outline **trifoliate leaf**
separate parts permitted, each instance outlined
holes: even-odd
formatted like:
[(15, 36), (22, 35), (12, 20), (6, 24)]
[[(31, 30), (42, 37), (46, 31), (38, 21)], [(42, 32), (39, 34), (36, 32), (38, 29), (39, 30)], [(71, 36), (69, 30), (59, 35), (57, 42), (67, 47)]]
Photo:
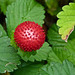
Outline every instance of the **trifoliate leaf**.
[(50, 46), (49, 48), (49, 44), (46, 42), (45, 42), (42, 47), (38, 50), (31, 52), (25, 52), (19, 49), (18, 48), (18, 53), (24, 61), (29, 61), (27, 60), (34, 62), (35, 60), (38, 61), (46, 60), (48, 57), (48, 53), (49, 55), (50, 50), (52, 50)]
[(4, 12), (2, 13), (6, 14), (7, 6), (11, 4), (11, 3), (15, 1), (16, 0), (0, 0), (0, 4), (1, 12)]
[(48, 59), (47, 59), (50, 64), (51, 61), (58, 62), (62, 63), (63, 61), (63, 60), (67, 59), (68, 55), (69, 57), (67, 50), (65, 50), (65, 43), (66, 45), (65, 41), (62, 40), (60, 34), (59, 36), (58, 29), (59, 29), (57, 25), (55, 25), (55, 24), (51, 26), (48, 31), (47, 38), (48, 36), (48, 41), (50, 44), (51, 46), (52, 44), (52, 50), (49, 54), (49, 55)]
[(7, 35), (1, 24), (0, 25), (0, 37), (5, 36)]
[(11, 72), (16, 69), (17, 69), (17, 65), (21, 64), (20, 63), (19, 59), (20, 61), (20, 59), (18, 55), (17, 54), (16, 50), (12, 47), (10, 45), (10, 39), (6, 36), (2, 37), (0, 39), (0, 73), (5, 73), (6, 71)]
[(63, 61), (63, 64), (53, 62), (49, 64), (45, 65), (44, 65), (40, 63), (36, 63), (35, 65), (35, 63), (27, 65), (27, 66), (20, 68), (16, 71), (15, 71), (13, 75), (75, 75), (75, 66), (70, 62), (66, 60), (67, 61)]
[[(51, 46), (52, 44), (52, 52), (49, 53), (49, 55), (48, 59), (47, 59), (50, 64), (51, 61), (63, 63), (61, 62), (66, 59), (74, 63), (75, 65), (74, 61), (75, 62), (74, 60), (75, 58), (71, 52), (69, 52), (71, 51), (66, 48), (66, 45), (68, 44), (63, 41), (58, 33), (58, 27), (56, 25), (52, 25), (52, 26), (48, 31), (47, 38), (48, 36), (48, 41), (50, 44)], [(68, 48), (69, 48), (69, 47), (68, 46)]]
[(21, 23), (25, 21), (34, 21), (34, 22), (39, 24), (40, 25), (41, 25), (45, 22), (43, 20), (45, 16), (44, 15), (45, 12), (43, 6), (38, 3), (34, 0), (16, 0), (16, 2), (12, 3), (14, 4), (9, 5), (7, 9), (6, 16), (7, 17), (6, 20), (7, 26), (8, 36), (10, 37), (12, 33), (12, 30), (16, 30), (14, 29)]
[(51, 45), (53, 46), (51, 47), (62, 48), (60, 49), (64, 48), (65, 44), (66, 44), (65, 41), (62, 40), (60, 34), (59, 36), (58, 29), (59, 29), (55, 24), (51, 26), (48, 31), (47, 35), (48, 41), (50, 44)]
[(42, 71), (44, 71), (40, 73), (42, 74), (39, 75), (43, 75), (42, 73), (45, 72), (47, 74), (43, 74), (46, 75), (75, 75), (75, 66), (70, 62), (66, 60), (67, 61), (63, 61), (63, 64), (57, 63), (55, 63), (55, 62), (48, 65), (48, 64), (42, 67)]
[(61, 28), (59, 30), (59, 34), (61, 34), (62, 39), (66, 41), (66, 43), (69, 36), (74, 29), (75, 21), (75, 3), (68, 3), (70, 4), (65, 6), (61, 9), (64, 11), (59, 12), (57, 16), (59, 18), (57, 22), (57, 25)]

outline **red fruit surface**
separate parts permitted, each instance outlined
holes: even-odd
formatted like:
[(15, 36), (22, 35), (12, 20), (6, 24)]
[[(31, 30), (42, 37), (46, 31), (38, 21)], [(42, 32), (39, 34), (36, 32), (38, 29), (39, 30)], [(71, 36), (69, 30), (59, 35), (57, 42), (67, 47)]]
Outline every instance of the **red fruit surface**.
[(33, 49), (34, 51), (40, 48), (43, 44), (45, 40), (45, 33), (41, 26), (34, 22), (28, 21), (26, 21), (17, 26), (17, 28), (15, 30), (14, 35), (14, 39), (18, 47), (19, 46), (21, 50), (22, 48), (22, 50), (31, 52)]

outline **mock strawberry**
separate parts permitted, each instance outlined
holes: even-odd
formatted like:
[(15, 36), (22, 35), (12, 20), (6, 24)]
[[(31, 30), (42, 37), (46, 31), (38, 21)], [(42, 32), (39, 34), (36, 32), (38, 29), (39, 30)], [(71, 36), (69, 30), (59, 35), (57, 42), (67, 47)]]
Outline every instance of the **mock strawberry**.
[(21, 50), (22, 48), (22, 50), (31, 52), (33, 49), (34, 51), (40, 48), (43, 44), (45, 40), (45, 33), (41, 26), (34, 22), (28, 21), (26, 21), (17, 26), (17, 28), (15, 30), (14, 35), (14, 39), (18, 47), (19, 46)]

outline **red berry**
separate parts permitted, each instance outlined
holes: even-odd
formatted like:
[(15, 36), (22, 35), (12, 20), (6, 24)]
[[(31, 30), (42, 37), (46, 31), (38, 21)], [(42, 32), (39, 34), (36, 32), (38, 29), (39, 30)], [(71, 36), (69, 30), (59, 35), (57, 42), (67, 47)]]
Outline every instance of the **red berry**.
[(18, 26), (15, 30), (14, 35), (14, 39), (18, 47), (19, 46), (21, 50), (22, 48), (22, 50), (31, 52), (33, 49), (34, 51), (40, 48), (43, 44), (45, 40), (45, 35), (44, 31), (41, 26), (35, 23), (36, 22), (27, 21), (25, 22), (24, 22), (19, 25)]

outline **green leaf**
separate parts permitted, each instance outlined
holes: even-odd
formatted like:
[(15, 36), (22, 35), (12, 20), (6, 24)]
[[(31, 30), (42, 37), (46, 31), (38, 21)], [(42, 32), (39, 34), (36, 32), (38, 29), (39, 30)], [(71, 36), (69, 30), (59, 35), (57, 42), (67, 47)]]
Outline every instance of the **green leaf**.
[[(48, 30), (48, 34), (47, 33), (48, 41), (50, 43), (50, 45), (52, 45), (52, 51), (49, 53), (49, 56), (47, 60), (50, 63), (51, 61), (58, 62), (62, 63), (63, 60), (67, 59), (67, 60), (71, 61), (72, 63), (75, 64), (75, 57), (74, 57), (74, 54), (71, 53), (72, 50), (70, 48), (68, 44), (69, 42), (74, 42), (74, 41), (72, 41), (73, 38), (72, 37), (70, 37), (70, 40), (66, 43), (61, 39), (60, 35), (58, 34), (58, 27), (55, 24), (51, 26), (51, 28)], [(71, 45), (73, 49), (74, 44)], [(72, 36), (73, 36), (75, 32), (74, 33), (72, 33)], [(70, 41), (71, 40), (71, 41)], [(69, 49), (70, 49), (70, 50)], [(74, 49), (73, 50), (74, 50)]]
[(41, 67), (44, 65), (40, 63), (31, 63), (33, 64), (29, 64), (21, 68), (20, 68), (13, 73), (13, 75), (40, 75), (40, 72), (39, 74)]
[(0, 25), (0, 37), (5, 36), (7, 35), (1, 24)]
[(48, 65), (48, 64), (42, 67), (42, 71), (43, 71), (41, 74), (42, 75), (43, 72), (47, 73), (43, 75), (74, 75), (75, 75), (75, 66), (70, 62), (66, 60), (67, 61), (63, 61), (63, 64), (57, 63), (55, 63), (55, 62)]
[(69, 58), (72, 58), (72, 56), (70, 56), (70, 52), (66, 49), (67, 50), (56, 48), (57, 47), (53, 47), (51, 52), (49, 54), (48, 60), (47, 58), (48, 63), (53, 62), (57, 62), (61, 63), (66, 59), (70, 59), (68, 60), (73, 61)]
[(60, 34), (59, 36), (58, 29), (59, 29), (57, 25), (55, 24), (51, 26), (48, 31), (47, 36), (49, 44), (53, 46), (51, 47), (62, 48), (60, 49), (64, 48), (65, 44), (66, 44), (64, 40), (62, 40)]
[(70, 61), (74, 64), (75, 64), (75, 39), (71, 39), (70, 42), (69, 40), (65, 47), (70, 53), (70, 57), (67, 59)]
[(7, 6), (11, 4), (11, 3), (15, 1), (16, 0), (0, 0), (0, 4), (1, 12), (4, 12), (2, 13), (6, 14)]
[(47, 60), (50, 64), (51, 61), (58, 62), (62, 63), (64, 61), (62, 60), (68, 59), (66, 58), (70, 55), (68, 55), (68, 51), (66, 50), (65, 49), (65, 45), (66, 45), (65, 41), (62, 40), (60, 34), (59, 36), (58, 29), (59, 29), (57, 25), (55, 24), (53, 24), (49, 29), (47, 35), (48, 41), (51, 46), (52, 44), (52, 50), (49, 54), (49, 56)]
[(13, 75), (75, 75), (75, 66), (70, 62), (66, 60), (67, 61), (63, 61), (63, 64), (53, 62), (49, 64), (45, 65), (44, 65), (40, 63), (36, 63), (30, 64), (24, 67), (20, 68), (16, 71), (15, 71)]
[(12, 47), (10, 45), (10, 39), (6, 36), (2, 37), (0, 39), (0, 73), (5, 73), (6, 71), (11, 72), (16, 69), (17, 69), (17, 65), (21, 64), (20, 63), (19, 59), (20, 61), (20, 59), (18, 55), (17, 54), (16, 50)]
[(45, 13), (44, 8), (43, 6), (38, 3), (34, 0), (16, 0), (16, 2), (12, 3), (14, 4), (9, 5), (7, 9), (6, 16), (7, 17), (6, 20), (7, 26), (8, 36), (11, 37), (12, 31), (13, 29), (14, 31), (16, 27), (21, 23), (25, 21), (35, 21), (33, 22), (40, 24), (38, 25), (42, 25), (44, 23), (43, 19), (45, 18), (44, 13)]
[(49, 44), (46, 42), (45, 42), (42, 47), (38, 50), (31, 52), (25, 52), (19, 49), (18, 52), (18, 53), (24, 61), (29, 61), (27, 60), (34, 62), (35, 60), (38, 61), (46, 60), (48, 57), (48, 53), (49, 55), (50, 50), (52, 50), (50, 46), (49, 48)]
[(59, 18), (57, 22), (57, 25), (61, 28), (59, 30), (59, 34), (61, 34), (62, 39), (66, 41), (66, 43), (69, 36), (74, 29), (75, 21), (75, 3), (68, 3), (70, 4), (65, 6), (61, 9), (64, 11), (59, 12), (57, 16)]

